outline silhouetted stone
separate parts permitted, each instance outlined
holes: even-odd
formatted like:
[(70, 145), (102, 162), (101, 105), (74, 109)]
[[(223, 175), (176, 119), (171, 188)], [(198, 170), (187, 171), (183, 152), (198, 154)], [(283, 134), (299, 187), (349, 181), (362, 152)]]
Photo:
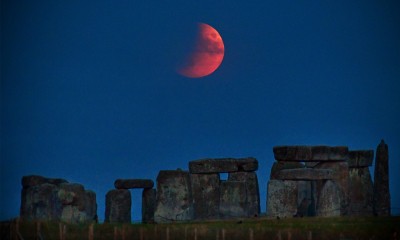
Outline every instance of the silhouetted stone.
[(196, 219), (219, 219), (220, 184), (219, 173), (213, 173), (211, 174), (190, 174), (193, 197), (194, 217)]
[(260, 214), (260, 203), (259, 188), (257, 174), (254, 172), (237, 172), (233, 173), (229, 173), (228, 180), (229, 181), (238, 181), (245, 182), (246, 190), (246, 196), (247, 216), (250, 217), (259, 216)]
[(154, 216), (156, 201), (156, 190), (154, 189), (143, 189), (142, 196), (142, 222), (145, 223), (153, 223), (154, 221)]
[(209, 159), (205, 159), (197, 160), (189, 162), (189, 169), (190, 173), (219, 173), (228, 172), (247, 171), (249, 172), (258, 170), (258, 162), (255, 158), (249, 157), (247, 158), (231, 158)]
[(193, 220), (193, 203), (190, 179), (188, 172), (184, 171), (165, 170), (159, 172), (157, 179), (157, 196), (155, 214), (155, 222), (163, 222), (178, 221)]
[(351, 215), (367, 216), (373, 214), (373, 202), (372, 204), (373, 196), (373, 185), (369, 169), (368, 167), (364, 167), (360, 168), (349, 168), (350, 183), (350, 187), (349, 191), (350, 195), (350, 207)]
[(349, 151), (349, 155), (348, 160), (349, 167), (367, 167), (372, 166), (374, 154), (374, 151), (372, 150), (364, 150), (360, 151)]
[(291, 217), (296, 214), (297, 210), (298, 185), (296, 181), (284, 180), (269, 180), (268, 184), (267, 195), (267, 216), (274, 217)]
[[(315, 181), (297, 181), (296, 180), (298, 189), (297, 198), (297, 206), (298, 204), (297, 215), (300, 216), (315, 216), (316, 200), (317, 199)], [(304, 204), (306, 203), (308, 204), (307, 209), (304, 209)], [(307, 200), (306, 202), (304, 201)]]
[[(339, 189), (339, 196), (335, 196), (340, 199), (340, 205), (341, 215), (348, 215), (350, 212), (350, 195), (349, 197), (350, 185), (349, 173), (348, 162), (339, 161), (337, 162), (322, 162), (315, 167), (314, 169), (330, 169), (334, 171), (335, 172), (334, 177), (332, 181), (336, 183)], [(317, 192), (320, 192), (322, 186), (321, 181), (316, 181), (317, 185)]]
[(25, 176), (22, 180), (23, 190), (22, 188), (21, 203), (21, 208), (20, 212), (21, 218), (28, 220), (62, 221), (70, 223), (87, 223), (92, 221), (96, 215), (97, 208), (95, 192), (86, 191), (82, 185), (74, 183), (69, 183), (65, 180), (61, 179), (51, 179), (40, 176)]
[(220, 186), (220, 218), (225, 219), (241, 217), (247, 217), (247, 207), (246, 190), (246, 186), (245, 182), (233, 181), (221, 181)]
[(118, 189), (127, 189), (146, 188), (153, 188), (154, 184), (154, 183), (152, 180), (148, 179), (117, 179), (114, 183), (115, 188)]
[(378, 216), (390, 216), (391, 214), (390, 192), (389, 187), (389, 178), (388, 163), (389, 159), (388, 150), (388, 145), (382, 140), (380, 144), (377, 146), (374, 176), (374, 183), (373, 200), (374, 214)]
[(281, 161), (343, 161), (347, 160), (348, 156), (348, 147), (342, 146), (333, 147), (325, 146), (277, 146), (273, 148), (274, 155), (276, 160)]
[(106, 203), (105, 218), (105, 222), (112, 223), (131, 223), (131, 194), (129, 190), (123, 189), (114, 189), (109, 191), (106, 195)]
[(305, 168), (301, 169), (285, 169), (280, 171), (276, 174), (275, 178), (281, 180), (320, 180), (333, 179), (334, 177), (334, 171), (330, 169), (316, 169)]
[(286, 162), (276, 161), (278, 162), (274, 162), (272, 168), (271, 167), (270, 179), (277, 179), (277, 176), (280, 170), (289, 169), (296, 169), (300, 168), (301, 169), (305, 167), (303, 163), (299, 162)]
[(319, 193), (316, 210), (316, 215), (325, 217), (340, 216), (341, 214), (341, 207), (340, 190), (337, 184), (334, 182), (330, 180), (325, 180), (321, 190)]
[(46, 183), (51, 184), (53, 184), (57, 186), (62, 183), (67, 183), (67, 181), (63, 179), (55, 178), (46, 178), (42, 176), (34, 175), (30, 175), (28, 176), (23, 176), (22, 179), (22, 184), (23, 188), (27, 188), (39, 185)]

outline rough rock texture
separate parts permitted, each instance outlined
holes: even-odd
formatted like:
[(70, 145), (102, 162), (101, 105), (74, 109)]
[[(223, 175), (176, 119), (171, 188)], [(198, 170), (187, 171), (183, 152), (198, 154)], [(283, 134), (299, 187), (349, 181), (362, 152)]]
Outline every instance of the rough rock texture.
[(375, 167), (374, 176), (374, 181), (373, 200), (374, 214), (378, 216), (390, 216), (391, 214), (390, 192), (389, 189), (389, 178), (388, 163), (389, 159), (388, 152), (388, 145), (382, 140), (380, 144), (377, 146), (376, 155)]
[(157, 178), (157, 196), (155, 214), (155, 222), (163, 222), (178, 221), (193, 220), (193, 203), (190, 179), (188, 172), (182, 171), (168, 170), (170, 171), (160, 171)]
[(105, 222), (110, 223), (131, 223), (131, 194), (129, 190), (123, 189), (114, 189), (109, 191), (106, 195), (106, 203), (105, 218)]
[(298, 189), (298, 194), (297, 203), (298, 207), (296, 216), (315, 216), (316, 200), (317, 199), (316, 194), (316, 186), (315, 181), (297, 181)]
[[(333, 197), (340, 199), (340, 215), (348, 215), (350, 212), (350, 200), (349, 191), (350, 187), (349, 170), (347, 162), (337, 161), (339, 162), (322, 162), (313, 169), (330, 169), (335, 172), (333, 181), (338, 187), (339, 191), (339, 195)], [(324, 186), (323, 181), (317, 181), (317, 191), (320, 195), (321, 188)]]
[(28, 220), (47, 220), (62, 221), (72, 223), (87, 223), (97, 219), (97, 211), (96, 196), (94, 192), (85, 190), (83, 186), (79, 184), (69, 183), (63, 179), (51, 179), (40, 176), (26, 176), (22, 178), (22, 184), (21, 205), (20, 212), (21, 218)]
[(349, 167), (367, 167), (372, 166), (374, 154), (374, 151), (372, 150), (362, 150), (358, 151), (349, 151), (349, 155), (348, 160)]
[(219, 173), (213, 173), (211, 174), (190, 174), (193, 198), (194, 216), (195, 219), (219, 219), (220, 184)]
[(316, 210), (316, 215), (319, 216), (340, 216), (341, 214), (341, 200), (339, 196), (340, 196), (340, 190), (338, 186), (335, 182), (330, 180), (326, 180), (323, 185), (318, 198)]
[(154, 189), (143, 189), (142, 196), (142, 222), (145, 223), (153, 223), (154, 221), (154, 216), (156, 201), (156, 190)]
[(247, 209), (246, 188), (246, 183), (238, 181), (221, 181), (220, 186), (220, 218), (225, 219), (241, 217), (248, 217)]
[(360, 168), (349, 168), (350, 183), (350, 187), (349, 191), (350, 195), (350, 215), (354, 215), (363, 216), (373, 215), (373, 202), (372, 204), (373, 196), (373, 185), (369, 169), (368, 167), (364, 167)]
[(126, 189), (145, 188), (149, 188), (149, 189), (153, 188), (154, 184), (154, 183), (152, 180), (148, 179), (117, 179), (114, 183), (115, 188), (118, 189)]
[(229, 173), (228, 180), (231, 181), (240, 181), (245, 183), (246, 191), (246, 206), (247, 216), (250, 217), (259, 216), (260, 214), (260, 201), (259, 188), (257, 174), (254, 172), (237, 172), (233, 173)]
[(275, 179), (284, 180), (314, 180), (333, 179), (334, 177), (335, 172), (333, 170), (329, 169), (318, 169), (304, 168), (302, 169), (285, 169), (280, 171), (276, 174)]
[(296, 181), (284, 180), (271, 180), (268, 182), (267, 197), (267, 215), (271, 217), (291, 217), (295, 215), (298, 207), (297, 203), (298, 195), (298, 185)]
[(335, 147), (323, 146), (277, 146), (273, 148), (274, 155), (276, 160), (281, 161), (343, 161), (347, 160), (348, 156), (348, 147), (342, 146)]
[(247, 171), (251, 172), (252, 171), (256, 171), (258, 168), (258, 162), (255, 158), (249, 157), (247, 158), (229, 158), (211, 159), (207, 159), (197, 160), (189, 162), (189, 169), (190, 173), (219, 173), (228, 172)]
[(270, 179), (277, 179), (277, 174), (278, 174), (280, 170), (289, 169), (294, 169), (303, 168), (305, 167), (303, 163), (299, 162), (286, 162), (276, 161), (278, 162), (274, 162), (273, 166), (272, 166), (270, 175)]

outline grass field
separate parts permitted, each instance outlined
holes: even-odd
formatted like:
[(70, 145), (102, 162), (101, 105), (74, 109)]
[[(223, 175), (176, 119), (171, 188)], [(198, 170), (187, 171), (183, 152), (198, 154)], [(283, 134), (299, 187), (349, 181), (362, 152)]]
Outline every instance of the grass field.
[(263, 218), (226, 221), (193, 222), (187, 223), (183, 222), (166, 224), (93, 224), (77, 225), (55, 222), (22, 222), (17, 219), (12, 221), (1, 222), (0, 239), (59, 239), (61, 240), (70, 239), (141, 239), (139, 240), (162, 239), (170, 240), (177, 239), (215, 239), (222, 240), (239, 239), (243, 240), (247, 239), (251, 240), (266, 239), (309, 239), (399, 239), (400, 227), (400, 217), (352, 217), (318, 218), (311, 218), (269, 219)]

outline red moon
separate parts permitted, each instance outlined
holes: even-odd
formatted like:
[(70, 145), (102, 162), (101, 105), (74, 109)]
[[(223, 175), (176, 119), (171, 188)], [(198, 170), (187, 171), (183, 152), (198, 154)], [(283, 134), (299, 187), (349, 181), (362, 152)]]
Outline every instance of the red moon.
[(203, 77), (209, 75), (215, 71), (220, 65), (224, 57), (224, 44), (222, 38), (218, 32), (214, 28), (207, 24), (203, 23), (198, 23), (198, 28), (197, 37), (194, 50), (190, 53), (185, 63), (182, 67), (178, 69), (178, 73), (184, 76), (191, 78), (198, 78)]

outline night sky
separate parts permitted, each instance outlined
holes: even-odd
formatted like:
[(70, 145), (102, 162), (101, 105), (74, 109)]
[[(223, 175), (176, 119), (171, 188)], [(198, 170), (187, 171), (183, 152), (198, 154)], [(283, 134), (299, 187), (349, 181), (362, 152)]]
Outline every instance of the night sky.
[[(351, 150), (374, 149), (383, 138), (389, 146), (390, 184), (393, 214), (400, 214), (400, 66), (400, 1), (259, 1), (255, 4), (244, 1), (43, 1), (1, 0), (1, 107), (0, 220), (17, 217), (19, 213), (22, 176), (33, 174), (66, 179), (71, 182), (77, 182), (96, 192), (100, 221), (104, 219), (105, 195), (117, 178), (149, 178), (155, 181), (159, 170), (188, 169), (188, 161), (204, 158), (255, 156), (259, 162), (258, 176), (260, 188), (262, 213), (266, 211), (266, 186), (274, 159), (272, 149), (276, 145), (347, 145)], [(225, 46), (225, 56), (221, 65), (213, 74), (203, 78), (190, 79), (177, 74), (176, 67), (192, 44), (198, 22), (206, 23), (214, 27), (222, 36)], [(141, 190), (133, 190), (132, 221), (141, 220)]]

